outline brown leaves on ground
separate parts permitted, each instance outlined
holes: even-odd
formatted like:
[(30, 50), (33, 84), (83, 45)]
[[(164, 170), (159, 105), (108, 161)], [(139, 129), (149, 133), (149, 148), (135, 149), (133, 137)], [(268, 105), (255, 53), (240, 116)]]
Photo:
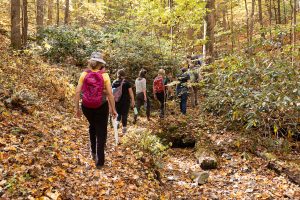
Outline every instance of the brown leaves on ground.
[[(8, 45), (6, 40), (0, 45), (0, 98), (0, 195), (1, 199), (95, 199), (281, 199), (285, 197), (292, 199), (299, 198), (299, 187), (289, 182), (286, 178), (266, 169), (264, 161), (254, 157), (247, 160), (243, 159), (240, 153), (228, 152), (222, 156), (219, 168), (209, 172), (210, 176), (206, 184), (199, 186), (192, 181), (189, 172), (201, 170), (190, 149), (174, 149), (168, 150), (168, 155), (161, 159), (162, 168), (159, 169), (161, 182), (153, 178), (152, 169), (148, 165), (137, 159), (133, 149), (124, 145), (115, 146), (112, 130), (109, 131), (106, 153), (106, 163), (104, 168), (97, 170), (89, 154), (89, 141), (86, 121), (75, 119), (72, 112), (71, 101), (74, 79), (59, 67), (46, 65), (37, 57), (28, 57), (10, 54), (8, 49), (1, 45)], [(21, 91), (27, 90), (31, 94), (35, 103), (32, 112), (26, 112), (18, 107), (5, 106), (4, 101)], [(191, 122), (187, 127), (193, 127), (188, 130), (199, 131), (196, 125)], [(28, 109), (27, 99), (23, 99), (20, 104)], [(148, 125), (153, 128), (157, 121), (153, 119)]]

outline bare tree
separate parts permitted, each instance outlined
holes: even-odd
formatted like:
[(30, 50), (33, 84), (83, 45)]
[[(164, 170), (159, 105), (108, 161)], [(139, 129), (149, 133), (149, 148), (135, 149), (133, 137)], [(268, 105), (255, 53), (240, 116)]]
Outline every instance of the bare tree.
[(209, 57), (208, 63), (210, 63), (214, 61), (215, 54), (214, 49), (214, 45), (215, 39), (214, 35), (215, 19), (215, 0), (207, 0), (206, 9), (208, 10), (208, 14), (207, 12), (205, 19), (207, 23), (207, 35), (208, 37), (206, 47), (207, 45), (207, 53), (208, 59)]
[(71, 1), (67, 0), (65, 2), (65, 13), (64, 24), (68, 24), (69, 23), (70, 13), (69, 14), (70, 9), (69, 11), (70, 2)]
[(248, 47), (249, 45), (249, 16), (248, 5), (247, 0), (244, 0), (246, 13), (246, 29), (247, 37)]
[(26, 46), (27, 42), (28, 32), (28, 10), (27, 8), (28, 4), (27, 0), (23, 0), (22, 3), (22, 45), (25, 46)]
[(43, 28), (44, 14), (44, 0), (37, 0), (37, 14), (36, 19), (37, 27), (37, 31), (41, 30)]
[(277, 0), (277, 6), (278, 12), (277, 10), (278, 14), (278, 23), (281, 24), (281, 7), (280, 0)]
[[(263, 21), (262, 8), (262, 1), (260, 0), (258, 0), (258, 9), (259, 17), (259, 21), (261, 28), (262, 32), (264, 27)], [(263, 31), (261, 34), (262, 39), (263, 38), (265, 38), (265, 34)]]
[(60, 4), (59, 0), (57, 0), (56, 3), (56, 20), (57, 26), (59, 26), (60, 20), (60, 12), (59, 14), (60, 9), (58, 8), (60, 8)]
[(271, 28), (272, 24), (272, 0), (268, 0), (269, 2), (268, 8), (269, 18), (269, 25), (270, 29), (269, 27), (270, 33), (269, 31), (270, 35), (270, 39), (272, 39), (272, 32)]
[(254, 25), (254, 21), (255, 5), (255, 0), (252, 0), (251, 14), (250, 17), (249, 33), (249, 38), (250, 46), (252, 46), (253, 38)]
[(11, 0), (11, 43), (12, 47), (16, 49), (20, 49), (21, 47), (21, 38), (20, 21), (20, 0)]
[(53, 0), (48, 0), (48, 19), (47, 24), (50, 25), (53, 23), (53, 2), (54, 4)]
[(230, 0), (230, 11), (231, 15), (230, 13), (231, 17), (230, 22), (231, 36), (231, 42), (232, 50), (231, 48), (232, 52), (233, 52), (235, 41), (234, 34), (233, 19), (233, 4), (232, 0)]

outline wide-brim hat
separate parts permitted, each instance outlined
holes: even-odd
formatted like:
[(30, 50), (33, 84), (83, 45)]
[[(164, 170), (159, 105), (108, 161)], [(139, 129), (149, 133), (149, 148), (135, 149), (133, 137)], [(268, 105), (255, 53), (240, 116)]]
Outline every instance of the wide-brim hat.
[(106, 64), (106, 63), (103, 59), (103, 57), (101, 53), (99, 52), (93, 52), (91, 55), (90, 60), (93, 61), (102, 62), (100, 63)]

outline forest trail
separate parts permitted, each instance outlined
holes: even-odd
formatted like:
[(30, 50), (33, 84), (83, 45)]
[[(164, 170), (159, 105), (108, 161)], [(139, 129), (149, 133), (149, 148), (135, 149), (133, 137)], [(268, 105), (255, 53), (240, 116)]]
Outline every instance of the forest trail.
[[(166, 156), (161, 159), (160, 181), (154, 178), (153, 171), (147, 162), (143, 162), (135, 155), (135, 150), (122, 144), (115, 146), (113, 132), (109, 129), (106, 153), (106, 163), (104, 168), (97, 170), (89, 154), (89, 140), (87, 132), (88, 128), (86, 121), (76, 119), (70, 107), (71, 99), (68, 95), (70, 84), (70, 75), (78, 72), (63, 71), (61, 67), (51, 66), (40, 61), (33, 57), (21, 57), (15, 56), (16, 64), (11, 63), (12, 58), (4, 43), (0, 48), (2, 66), (0, 72), (2, 83), (0, 90), (1, 104), (0, 126), (1, 130), (0, 147), (0, 193), (2, 199), (111, 199), (285, 199), (299, 199), (300, 188), (289, 181), (283, 176), (279, 176), (266, 168), (267, 163), (261, 159), (254, 156), (245, 159), (240, 152), (226, 152), (220, 159), (220, 167), (209, 172), (210, 176), (207, 183), (200, 186), (194, 183), (190, 176), (191, 171), (201, 171), (193, 154), (194, 149), (169, 149)], [(24, 98), (34, 98), (38, 103), (32, 107), (26, 104), (27, 99), (16, 105), (10, 105), (8, 100), (19, 99), (17, 95), (26, 94)], [(152, 126), (157, 123), (156, 119), (146, 126)], [(145, 119), (141, 119), (143, 128), (146, 124)], [(136, 126), (132, 126), (129, 131), (140, 128)], [(222, 136), (215, 135), (216, 139)]]

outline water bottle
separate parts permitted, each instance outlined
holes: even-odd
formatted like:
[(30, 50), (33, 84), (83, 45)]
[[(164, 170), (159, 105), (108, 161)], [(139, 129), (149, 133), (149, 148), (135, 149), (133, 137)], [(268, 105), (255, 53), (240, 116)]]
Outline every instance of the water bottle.
[(134, 109), (134, 114), (137, 115), (138, 113), (138, 111), (136, 107), (134, 107), (133, 111)]

